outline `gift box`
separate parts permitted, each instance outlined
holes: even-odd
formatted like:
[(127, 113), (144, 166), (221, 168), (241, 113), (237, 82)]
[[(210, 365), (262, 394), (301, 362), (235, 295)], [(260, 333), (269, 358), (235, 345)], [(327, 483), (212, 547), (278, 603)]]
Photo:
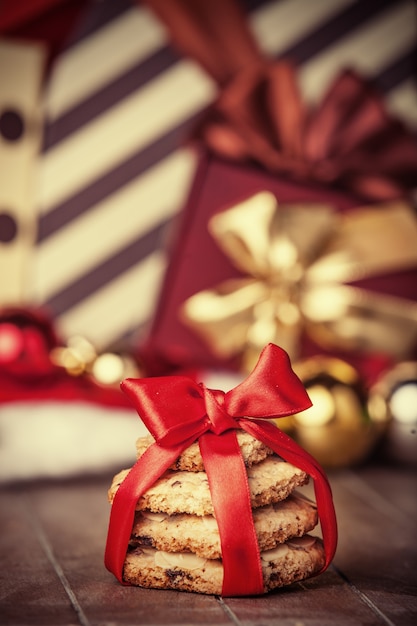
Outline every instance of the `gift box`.
[[(398, 358), (412, 353), (416, 343), (417, 321), (415, 282), (417, 229), (410, 198), (416, 177), (417, 145), (411, 132), (387, 111), (382, 96), (369, 81), (353, 70), (342, 70), (329, 85), (321, 101), (311, 107), (300, 90), (297, 66), (286, 58), (271, 60), (258, 49), (244, 20), (232, 2), (223, 11), (231, 19), (205, 25), (205, 7), (182, 5), (179, 18), (174, 10), (163, 12), (158, 2), (152, 3), (171, 29), (172, 38), (183, 52), (198, 60), (220, 86), (219, 95), (195, 128), (193, 142), (203, 150), (202, 161), (172, 242), (170, 261), (155, 318), (143, 350), (152, 368), (231, 367), (250, 370), (262, 345), (271, 340), (285, 346), (294, 358), (320, 352), (346, 352), (368, 365), (370, 355)], [(233, 50), (229, 49), (229, 36), (233, 41)], [(202, 32), (201, 41), (192, 36)]]
[[(117, 485), (112, 494), (112, 502), (105, 557), (106, 566), (121, 583), (200, 592), (229, 596), (264, 594), (267, 590), (323, 572), (332, 560), (337, 544), (337, 527), (330, 486), (324, 472), (315, 460), (268, 420), (303, 410), (311, 404), (302, 384), (292, 370), (287, 354), (279, 347), (269, 343), (263, 351), (255, 368), (245, 381), (227, 393), (211, 389), (184, 376), (155, 377), (146, 379), (127, 379), (122, 386), (155, 440), (145, 451), (131, 470), (116, 478)], [(310, 553), (318, 540), (302, 535), (305, 539), (292, 544), (282, 543), (282, 537), (261, 554), (254, 523), (255, 512), (264, 507), (265, 500), (256, 501), (262, 491), (251, 487), (251, 468), (246, 467), (236, 434), (242, 431), (270, 448), (274, 461), (295, 471), (301, 470), (313, 479), (323, 538), (323, 558), (315, 567), (303, 565), (293, 569), (289, 580), (288, 562)], [(206, 511), (201, 509), (204, 482), (220, 537), (220, 559), (203, 559), (194, 554), (199, 539), (191, 533), (189, 549), (178, 555), (176, 543), (161, 550), (152, 550), (153, 540), (148, 534), (139, 539), (139, 547), (132, 550), (128, 546), (134, 539), (135, 510), (141, 510), (147, 519), (158, 525), (163, 519), (155, 508), (170, 502), (166, 512), (173, 515), (175, 528), (181, 527), (184, 517), (204, 517), (208, 524)], [(198, 471), (184, 481), (184, 472), (175, 473), (182, 454), (197, 442), (205, 472)], [(179, 502), (186, 502), (186, 515), (177, 515)], [(269, 459), (259, 461), (260, 473), (266, 477), (265, 466)], [(279, 503), (289, 494), (281, 492), (274, 501)], [(186, 483), (191, 481), (192, 491), (188, 495)], [(225, 482), (225, 476), (233, 476), (233, 480)], [(292, 548), (298, 553), (297, 558), (291, 555)]]
[[(277, 237), (266, 233), (271, 224), (263, 224), (262, 207), (253, 207), (245, 214), (244, 203), (258, 194), (266, 192), (272, 194), (272, 212), (281, 211), (283, 221), (295, 218), (295, 225), (281, 226), (281, 235), (288, 235), (290, 244), (298, 239), (298, 245), (312, 248), (311, 271), (323, 272), (323, 278), (307, 287), (308, 263), (292, 288), (301, 290), (312, 309), (310, 319), (303, 311), (301, 326), (297, 321), (295, 337), (289, 323), (281, 329), (281, 343), (287, 342), (292, 358), (301, 358), (318, 353), (343, 355), (359, 366), (373, 354), (385, 354), (393, 358), (412, 352), (416, 337), (415, 275), (417, 230), (414, 215), (407, 203), (382, 203), (377, 206), (363, 206), (363, 201), (351, 194), (316, 184), (304, 184), (272, 176), (259, 168), (232, 163), (211, 155), (204, 155), (177, 232), (156, 316), (142, 354), (150, 371), (161, 372), (179, 368), (222, 368), (242, 369), (242, 360), (248, 341), (248, 330), (256, 322), (253, 311), (258, 296), (243, 293), (244, 302), (239, 301), (238, 291), (256, 278), (261, 285), (275, 276), (283, 282), (281, 268), (270, 267), (267, 277), (258, 266)], [(351, 316), (363, 329), (352, 339), (329, 329), (326, 313), (345, 287), (353, 301), (350, 307), (360, 309)], [(224, 242), (209, 229), (210, 220), (234, 211), (236, 222), (224, 235)], [(390, 345), (377, 329), (375, 341), (371, 340), (366, 318), (379, 319), (381, 324), (394, 338)], [(295, 297), (285, 290), (274, 305), (289, 303), (302, 307), (301, 292)], [(197, 294), (203, 298), (199, 308), (201, 315), (185, 308)], [(227, 249), (228, 235), (237, 239), (235, 254)], [(349, 318), (348, 309), (342, 307), (333, 322)], [(244, 237), (239, 230), (248, 213), (251, 217)], [(312, 311), (327, 297), (331, 298), (319, 313)], [(383, 316), (382, 305), (388, 301), (391, 317)], [(245, 260), (249, 253), (254, 263), (251, 273)], [(255, 252), (259, 233), (263, 250)], [(247, 252), (253, 235), (253, 249)], [(377, 247), (385, 251), (382, 259)], [(337, 238), (337, 244), (328, 246)], [(253, 366), (254, 355), (248, 367)]]
[(239, 366), (235, 358), (222, 358), (210, 350), (200, 334), (185, 323), (182, 311), (184, 303), (193, 295), (203, 290), (211, 288), (227, 280), (242, 277), (242, 273), (223, 252), (209, 232), (208, 225), (210, 218), (224, 208), (229, 207), (258, 192), (268, 190), (287, 203), (320, 203), (324, 201), (345, 211), (355, 205), (355, 199), (329, 189), (324, 191), (319, 187), (305, 186), (274, 178), (259, 168), (238, 165), (205, 153), (202, 158), (185, 208), (175, 238), (157, 312), (148, 337), (142, 351), (149, 368), (186, 368), (193, 367), (206, 368)]

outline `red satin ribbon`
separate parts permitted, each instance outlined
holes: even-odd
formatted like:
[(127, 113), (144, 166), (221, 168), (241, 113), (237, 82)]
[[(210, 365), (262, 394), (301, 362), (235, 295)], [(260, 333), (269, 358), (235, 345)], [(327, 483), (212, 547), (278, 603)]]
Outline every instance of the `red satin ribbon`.
[(123, 566), (133, 524), (136, 504), (141, 495), (154, 484), (186, 448), (198, 439), (207, 475), (216, 518), (220, 533), (224, 574), (222, 594), (226, 596), (251, 595), (262, 594), (264, 590), (259, 552), (253, 521), (247, 476), (236, 436), (236, 429), (241, 428), (265, 443), (284, 459), (308, 473), (313, 479), (326, 556), (323, 571), (328, 567), (335, 553), (337, 541), (337, 526), (330, 485), (324, 472), (316, 460), (279, 429), (264, 420), (294, 414), (307, 408), (312, 404), (301, 382), (291, 369), (288, 356), (280, 347), (270, 344), (261, 353), (257, 366), (246, 380), (228, 392), (207, 389), (204, 385), (182, 376), (171, 376), (142, 379), (128, 379), (122, 383), (122, 388), (131, 399), (155, 441), (136, 463), (120, 486), (113, 501), (109, 525), (105, 557), (106, 567), (123, 583)]
[(289, 176), (298, 181), (336, 186), (369, 201), (383, 201), (403, 196), (414, 189), (417, 176), (417, 143), (410, 130), (386, 112), (382, 96), (369, 82), (353, 71), (346, 70), (340, 73), (316, 109), (305, 106), (297, 84), (296, 68), (286, 59), (276, 61), (266, 58), (257, 45), (237, 0), (170, 0), (143, 0), (167, 26), (173, 43), (183, 54), (196, 60), (220, 87), (219, 96), (202, 120), (194, 136), (220, 156), (236, 161), (255, 162), (274, 174)]

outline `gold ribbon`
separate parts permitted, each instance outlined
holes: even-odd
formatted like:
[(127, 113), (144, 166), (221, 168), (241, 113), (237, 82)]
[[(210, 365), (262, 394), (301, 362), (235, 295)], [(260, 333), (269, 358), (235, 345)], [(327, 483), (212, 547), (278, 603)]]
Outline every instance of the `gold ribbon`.
[(270, 342), (281, 345), (295, 360), (299, 354), (302, 334), (306, 331), (319, 345), (347, 350), (385, 353), (399, 358), (405, 355), (417, 337), (417, 303), (411, 300), (366, 290), (346, 283), (417, 267), (417, 222), (410, 206), (400, 200), (376, 206), (364, 206), (343, 214), (324, 204), (302, 204), (280, 205), (271, 192), (260, 192), (237, 205), (212, 217), (208, 224), (209, 231), (233, 265), (243, 273), (242, 277), (225, 281), (212, 289), (199, 292), (184, 303), (181, 313), (184, 322), (204, 338), (213, 353), (222, 359), (241, 355), (243, 370), (250, 370), (263, 347)]

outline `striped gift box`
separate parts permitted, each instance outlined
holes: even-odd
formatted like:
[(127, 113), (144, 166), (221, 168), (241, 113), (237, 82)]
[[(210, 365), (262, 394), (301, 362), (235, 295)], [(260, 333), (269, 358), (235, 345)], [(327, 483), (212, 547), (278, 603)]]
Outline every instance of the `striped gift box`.
[[(137, 342), (153, 314), (167, 261), (165, 251), (173, 220), (183, 206), (195, 169), (195, 156), (183, 143), (197, 117), (216, 96), (216, 86), (192, 60), (181, 58), (170, 46), (165, 28), (146, 7), (123, 0), (93, 2), (66, 46), (55, 61), (43, 98), (45, 124), (43, 149), (32, 163), (36, 173), (36, 196), (27, 207), (27, 220), (35, 219), (38, 233), (29, 264), (30, 278), (16, 297), (23, 303), (36, 303), (50, 308), (64, 337), (82, 333), (100, 349), (126, 342)], [(413, 0), (278, 0), (274, 1), (244, 0), (249, 23), (266, 54), (277, 57), (285, 53), (299, 64), (302, 93), (309, 102), (318, 101), (339, 70), (350, 65), (374, 80), (385, 94), (388, 108), (412, 126), (417, 127), (417, 94), (413, 76), (416, 35), (415, 6)], [(10, 244), (2, 243), (0, 249), (0, 271), (11, 271)], [(7, 177), (7, 150), (1, 153), (3, 177)], [(14, 246), (27, 247), (31, 243), (18, 238)], [(0, 298), (11, 299), (0, 289)]]

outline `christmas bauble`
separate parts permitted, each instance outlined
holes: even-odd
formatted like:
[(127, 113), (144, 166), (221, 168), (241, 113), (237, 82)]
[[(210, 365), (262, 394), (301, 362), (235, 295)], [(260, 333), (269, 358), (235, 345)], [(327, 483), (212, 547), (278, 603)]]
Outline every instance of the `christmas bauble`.
[[(354, 465), (366, 460), (385, 430), (387, 419), (377, 419), (368, 413), (366, 391), (356, 370), (343, 360), (325, 356), (316, 356), (295, 364), (294, 369), (304, 384), (312, 402), (312, 407), (286, 420), (285, 429), (301, 446), (309, 452), (325, 467), (342, 467)], [(278, 420), (278, 426), (282, 425)]]
[(389, 459), (408, 464), (417, 464), (417, 362), (400, 362), (382, 376), (380, 380), (372, 387), (369, 393), (368, 408), (370, 415), (375, 419), (389, 422), (389, 426), (385, 435), (383, 449), (385, 456)]

